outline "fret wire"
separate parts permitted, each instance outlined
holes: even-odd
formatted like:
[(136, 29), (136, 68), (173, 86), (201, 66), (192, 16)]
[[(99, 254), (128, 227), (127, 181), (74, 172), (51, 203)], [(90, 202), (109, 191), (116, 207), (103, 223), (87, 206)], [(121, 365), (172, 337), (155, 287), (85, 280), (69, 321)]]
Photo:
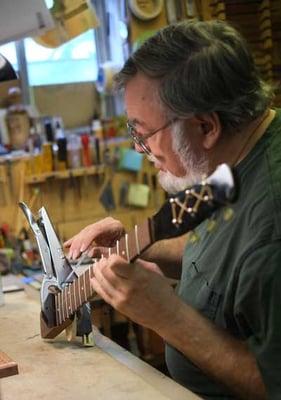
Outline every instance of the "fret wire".
[(62, 322), (64, 322), (65, 318), (64, 302), (64, 291), (63, 289), (61, 293), (62, 305)]
[(56, 308), (58, 315), (57, 322), (56, 320), (56, 325), (59, 325), (60, 323), (60, 313), (59, 309), (60, 311), (59, 298), (59, 293), (56, 293), (55, 295), (56, 303), (57, 307)]
[(120, 256), (122, 256), (124, 258), (126, 256), (125, 245), (125, 237), (122, 237), (120, 240), (119, 246)]
[(62, 314), (62, 294), (63, 293), (59, 292), (59, 297), (60, 295), (59, 299), (60, 311), (60, 323), (62, 324), (63, 317)]
[(68, 310), (67, 297), (67, 293), (66, 288), (65, 286), (63, 290), (64, 294), (64, 298), (65, 314), (65, 319), (67, 319), (68, 315)]
[(130, 262), (129, 248), (128, 241), (128, 235), (126, 232), (125, 237), (125, 241), (126, 253), (128, 262)]
[(74, 297), (75, 309), (76, 311), (78, 307), (77, 304), (77, 293), (76, 295), (77, 289), (76, 291), (77, 283), (78, 279), (76, 279), (73, 284), (74, 288)]
[(68, 291), (68, 287), (66, 286), (64, 290), (65, 290), (66, 304), (66, 318), (69, 318), (70, 315), (69, 310), (69, 302)]
[(81, 305), (83, 304), (85, 300), (84, 299), (85, 296), (83, 295), (85, 294), (84, 287), (84, 274), (82, 274), (81, 277)]
[(54, 297), (55, 301), (55, 324), (58, 325), (57, 321), (58, 323), (58, 319), (57, 304), (57, 297), (55, 293)]
[(80, 286), (80, 281), (81, 281), (80, 277), (78, 277), (77, 282), (78, 290), (79, 298), (79, 302), (78, 307), (82, 305), (81, 297)]
[(120, 255), (120, 243), (118, 239), (116, 244), (117, 250), (117, 255)]
[(69, 288), (70, 292), (71, 299), (72, 315), (75, 311), (75, 304), (74, 289), (74, 282), (76, 281), (74, 281), (70, 283), (70, 290)]
[(111, 247), (109, 247), (108, 250), (108, 257), (112, 256), (111, 255)]
[(56, 315), (56, 325), (59, 325), (60, 323), (59, 307), (59, 301), (58, 297), (59, 293), (56, 293), (55, 295), (55, 299)]
[(70, 302), (70, 304), (69, 308), (70, 312), (69, 314), (70, 316), (73, 312), (72, 303), (71, 297), (70, 284), (68, 287), (68, 294)]
[(84, 272), (83, 275), (83, 280), (84, 294), (85, 300), (83, 301), (87, 301), (86, 285), (86, 278), (85, 280), (86, 277)]
[(137, 251), (137, 254), (140, 255), (140, 248), (138, 234), (138, 227), (139, 226), (135, 225), (135, 239)]
[(63, 291), (61, 291), (60, 295), (61, 309), (61, 323), (63, 322), (64, 318), (63, 303)]
[(69, 318), (68, 317), (68, 298), (67, 293), (67, 289), (66, 287), (62, 290), (64, 291), (65, 305), (65, 319)]
[(88, 268), (85, 273), (85, 278), (86, 294), (86, 299), (87, 301), (90, 296), (91, 292), (90, 287), (90, 271)]

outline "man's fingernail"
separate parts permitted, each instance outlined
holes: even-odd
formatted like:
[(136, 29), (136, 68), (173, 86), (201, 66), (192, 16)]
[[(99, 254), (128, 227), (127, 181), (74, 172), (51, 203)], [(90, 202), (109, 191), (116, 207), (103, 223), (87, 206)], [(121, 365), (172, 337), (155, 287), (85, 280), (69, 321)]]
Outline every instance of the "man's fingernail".
[(81, 253), (85, 251), (87, 247), (86, 248), (85, 244), (82, 244), (81, 248), (80, 249)]

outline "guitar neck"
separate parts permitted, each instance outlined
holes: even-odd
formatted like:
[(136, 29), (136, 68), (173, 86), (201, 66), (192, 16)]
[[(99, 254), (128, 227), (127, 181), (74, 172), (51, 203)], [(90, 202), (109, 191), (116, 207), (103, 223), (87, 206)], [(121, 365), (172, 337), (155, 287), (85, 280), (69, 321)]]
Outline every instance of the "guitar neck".
[[(222, 164), (215, 171), (215, 172), (200, 184), (197, 184), (179, 193), (175, 197), (168, 200), (155, 215), (145, 221), (140, 225), (120, 239), (113, 248), (108, 248), (108, 255), (117, 254), (121, 256), (129, 262), (134, 261), (145, 250), (156, 241), (179, 236), (193, 229), (205, 219), (212, 215), (215, 210), (231, 201), (235, 198), (234, 181), (231, 169), (226, 165)], [(90, 284), (90, 280), (94, 275), (94, 267), (92, 266), (87, 270), (74, 281), (66, 286), (63, 290), (58, 293), (53, 295), (51, 309), (56, 311), (51, 316), (52, 321), (46, 322), (43, 314), (41, 317), (41, 336), (47, 338), (53, 338), (65, 328), (71, 322), (71, 318), (78, 309), (93, 296), (93, 291)]]
[[(76, 279), (62, 290), (54, 295), (55, 321), (56, 325), (52, 327), (48, 327), (41, 318), (41, 334), (43, 338), (52, 338), (58, 335), (71, 321), (72, 315), (85, 303), (93, 296), (94, 292), (90, 284), (90, 280), (94, 275), (94, 265), (92, 265)], [(121, 239), (117, 241), (115, 246), (111, 248), (108, 248), (108, 256), (115, 254), (120, 255), (129, 262), (133, 261), (149, 247), (154, 243), (151, 220), (147, 219), (141, 225), (136, 225), (134, 229), (126, 234)]]

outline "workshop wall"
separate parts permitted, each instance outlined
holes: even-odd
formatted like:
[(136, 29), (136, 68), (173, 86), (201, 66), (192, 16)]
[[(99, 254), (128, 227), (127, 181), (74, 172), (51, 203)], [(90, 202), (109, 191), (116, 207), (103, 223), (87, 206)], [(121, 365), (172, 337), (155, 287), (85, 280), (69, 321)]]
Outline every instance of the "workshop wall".
[[(246, 1), (232, 0), (196, 0), (186, 1), (182, 0), (172, 1), (167, 0), (158, 16), (152, 19), (137, 16), (129, 6), (130, 38), (132, 48), (136, 48), (143, 40), (151, 35), (158, 29), (168, 24), (186, 19), (198, 18), (204, 20), (219, 19), (226, 20), (234, 25), (244, 36), (247, 40), (257, 64), (261, 71), (265, 80), (274, 84), (276, 93), (275, 104), (280, 106), (281, 102), (281, 8), (281, 4), (280, 0), (250, 0)], [(158, 3), (148, 1), (139, 6), (143, 12), (154, 12), (151, 3)]]

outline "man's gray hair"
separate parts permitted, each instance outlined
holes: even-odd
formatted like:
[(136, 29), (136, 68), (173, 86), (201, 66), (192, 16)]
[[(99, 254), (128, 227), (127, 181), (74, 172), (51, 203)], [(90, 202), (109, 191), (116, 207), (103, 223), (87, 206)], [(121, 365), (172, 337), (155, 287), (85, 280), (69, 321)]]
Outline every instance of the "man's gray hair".
[(115, 82), (118, 89), (123, 89), (129, 80), (133, 78), (139, 72), (148, 77), (159, 81), (158, 96), (165, 109), (171, 117), (184, 117), (191, 113), (217, 113), (225, 130), (237, 128), (242, 124), (247, 123), (261, 115), (270, 104), (273, 97), (273, 88), (262, 79), (245, 41), (238, 31), (226, 22), (218, 21), (185, 21), (180, 23), (167, 26), (143, 43), (139, 49), (130, 56), (119, 73), (115, 77)]

